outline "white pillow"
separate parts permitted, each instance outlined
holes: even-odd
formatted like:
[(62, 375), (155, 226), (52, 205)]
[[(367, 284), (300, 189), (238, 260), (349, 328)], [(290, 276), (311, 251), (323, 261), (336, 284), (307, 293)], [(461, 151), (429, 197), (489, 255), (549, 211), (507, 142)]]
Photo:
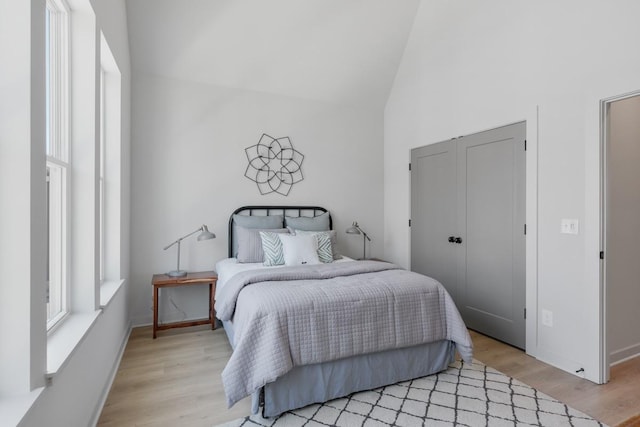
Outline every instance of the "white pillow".
[[(308, 231), (296, 229), (288, 227), (290, 233), (294, 235), (304, 235), (311, 234), (315, 235), (320, 234), (325, 234), (330, 237), (331, 245), (331, 253), (333, 260), (337, 260), (342, 258), (342, 255), (338, 252), (337, 243), (337, 233), (335, 230), (325, 231)], [(329, 260), (323, 260), (323, 257), (319, 255), (320, 260), (323, 262), (332, 262)], [(319, 244), (319, 250), (321, 249)]]
[(303, 265), (320, 264), (317, 252), (317, 240), (314, 235), (302, 235), (298, 236), (278, 235), (282, 243), (285, 265), (289, 266), (298, 265)]

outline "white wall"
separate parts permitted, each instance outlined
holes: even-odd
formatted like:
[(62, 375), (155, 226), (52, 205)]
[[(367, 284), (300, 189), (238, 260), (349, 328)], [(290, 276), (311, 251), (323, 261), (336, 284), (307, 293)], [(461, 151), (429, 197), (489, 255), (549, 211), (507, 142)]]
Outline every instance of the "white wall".
[[(528, 205), (527, 221), (537, 219), (531, 239), (537, 239), (537, 264), (530, 262), (536, 254), (528, 252), (528, 267), (534, 266), (537, 282), (527, 279), (528, 314), (544, 308), (553, 311), (553, 328), (528, 324), (528, 352), (569, 371), (584, 368), (586, 377), (597, 381), (599, 376), (599, 172), (599, 99), (640, 88), (640, 58), (635, 52), (633, 41), (640, 39), (640, 27), (634, 22), (640, 11), (640, 3), (634, 0), (604, 1), (525, 1), (495, 0), (482, 2), (434, 0), (422, 2), (385, 111), (385, 258), (409, 266), (409, 229), (405, 226), (409, 213), (409, 177), (406, 166), (412, 148), (522, 120), (527, 120), (527, 134), (538, 147), (527, 154), (538, 162), (537, 170), (527, 172), (529, 189), (537, 187), (537, 194), (528, 194), (537, 204), (537, 211), (531, 212)], [(561, 218), (579, 218), (580, 235), (560, 235), (559, 228)]]
[[(339, 245), (348, 256), (362, 257), (362, 237), (343, 233), (355, 219), (374, 239), (367, 254), (381, 256), (383, 243), (382, 224), (383, 146), (382, 111), (371, 108), (352, 107), (177, 80), (134, 72), (132, 130), (132, 317), (134, 324), (149, 324), (152, 320), (152, 274), (175, 270), (176, 246), (164, 252), (163, 247), (205, 223), (218, 237), (214, 240), (197, 242), (195, 236), (182, 242), (181, 268), (192, 271), (213, 269), (217, 261), (227, 256), (227, 227), (230, 214), (238, 207), (254, 204), (298, 204), (323, 206), (331, 211), (335, 229), (339, 231)], [(255, 183), (244, 177), (247, 161), (244, 149), (257, 143), (263, 132), (275, 137), (289, 136), (295, 148), (305, 156), (303, 164), (304, 181), (294, 185), (288, 197), (275, 194), (261, 196)], [(206, 287), (170, 290), (161, 299), (161, 321), (188, 319), (207, 316)], [(169, 295), (178, 308), (170, 304)]]

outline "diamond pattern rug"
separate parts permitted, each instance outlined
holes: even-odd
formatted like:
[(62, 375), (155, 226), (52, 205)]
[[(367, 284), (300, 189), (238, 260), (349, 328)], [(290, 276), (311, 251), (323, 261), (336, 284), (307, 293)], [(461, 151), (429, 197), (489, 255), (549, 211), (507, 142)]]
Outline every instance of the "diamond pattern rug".
[(260, 426), (288, 427), (307, 426), (343, 426), (347, 427), (364, 426), (466, 426), (470, 427), (489, 426), (548, 426), (553, 427), (568, 426), (585, 427), (606, 426), (591, 417), (568, 406), (475, 360), (471, 363), (456, 362), (441, 373), (367, 391), (359, 392), (346, 397), (284, 413), (280, 416), (269, 419), (256, 415), (232, 421), (219, 427)]

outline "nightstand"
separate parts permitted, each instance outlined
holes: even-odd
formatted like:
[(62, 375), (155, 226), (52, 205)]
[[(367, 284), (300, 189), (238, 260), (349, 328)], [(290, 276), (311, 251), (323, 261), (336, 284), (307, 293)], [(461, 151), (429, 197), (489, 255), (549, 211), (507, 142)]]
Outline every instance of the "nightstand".
[[(181, 277), (172, 277), (165, 274), (157, 274), (153, 275), (152, 283), (153, 289), (153, 338), (155, 339), (157, 335), (157, 331), (175, 328), (186, 327), (207, 324), (211, 324), (212, 331), (215, 327), (215, 294), (217, 279), (217, 273), (214, 271), (199, 272), (189, 273), (185, 276)], [(174, 287), (172, 288), (194, 285), (201, 285), (204, 284), (209, 284), (209, 317), (206, 319), (182, 321), (162, 324), (158, 324), (159, 294), (159, 290), (162, 288)]]

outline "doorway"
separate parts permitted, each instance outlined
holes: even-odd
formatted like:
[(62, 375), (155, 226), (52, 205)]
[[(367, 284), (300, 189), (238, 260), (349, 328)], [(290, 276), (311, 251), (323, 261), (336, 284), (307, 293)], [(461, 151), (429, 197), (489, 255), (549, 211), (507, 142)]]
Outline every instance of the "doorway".
[(604, 314), (602, 329), (602, 365), (603, 382), (609, 381), (609, 370), (611, 366), (640, 355), (640, 309), (640, 265), (637, 245), (640, 235), (640, 92), (602, 100), (601, 105), (601, 188), (602, 192), (601, 205), (601, 240), (602, 254), (601, 276)]

